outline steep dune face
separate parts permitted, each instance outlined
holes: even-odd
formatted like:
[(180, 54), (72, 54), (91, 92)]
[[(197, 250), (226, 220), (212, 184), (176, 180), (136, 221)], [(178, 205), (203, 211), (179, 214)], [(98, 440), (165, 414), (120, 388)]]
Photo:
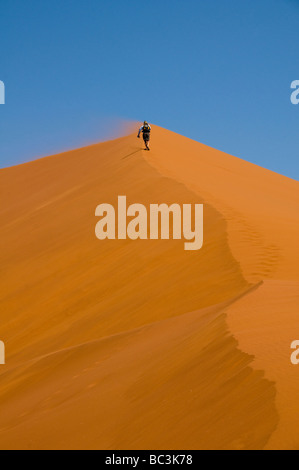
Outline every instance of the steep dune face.
[(263, 279), (290, 279), (299, 280), (299, 253), (297, 247), (297, 237), (299, 230), (299, 219), (298, 215), (299, 201), (299, 183), (295, 181), (188, 139), (171, 132), (156, 128), (154, 151), (146, 155), (148, 161), (163, 174), (167, 175), (184, 184), (211, 204), (222, 214), (226, 221), (230, 247), (236, 259), (240, 262), (243, 274), (248, 282), (258, 282)]
[[(1, 293), (0, 338), (6, 343), (6, 365), (0, 367), (0, 448), (91, 448), (116, 449), (261, 448), (294, 444), (287, 438), (286, 425), (297, 425), (286, 409), (284, 381), (291, 380), (294, 401), (298, 385), (296, 371), (280, 348), (289, 349), (289, 334), (295, 330), (295, 310), (298, 306), (298, 272), (295, 246), (298, 227), (298, 183), (249, 164), (154, 126), (151, 152), (144, 152), (133, 135), (0, 171), (1, 261), (0, 269)], [(182, 240), (98, 240), (95, 236), (95, 207), (104, 201), (117, 206), (117, 195), (126, 195), (129, 203), (204, 203), (204, 247), (196, 252), (184, 251)], [(264, 327), (271, 324), (271, 304), (266, 303), (275, 289), (276, 305), (288, 298), (286, 313), (276, 309), (275, 333), (280, 340), (274, 359), (270, 352), (273, 329)], [(289, 322), (288, 335), (281, 332), (286, 316)], [(274, 374), (272, 360), (279, 366)], [(258, 312), (259, 306), (264, 316), (263, 322)]]
[[(295, 181), (200, 144), (177, 137), (174, 133), (167, 131), (168, 140), (165, 139), (165, 131), (157, 128), (155, 144), (160, 151), (146, 156), (149, 163), (163, 174), (183, 183), (214, 206), (226, 219), (229, 248), (239, 264), (243, 276), (249, 283), (258, 284), (258, 288), (225, 309), (229, 328), (236, 338), (242, 350), (255, 356), (254, 367), (265, 371), (266, 377), (275, 383), (277, 393), (276, 404), (280, 419), (278, 428), (269, 441), (268, 448), (279, 449), (299, 449), (297, 434), (299, 415), (297, 400), (299, 388), (298, 370), (290, 361), (290, 346), (292, 341), (298, 338), (299, 282), (299, 253), (298, 249), (299, 225), (299, 183)], [(185, 144), (189, 151), (184, 152)]]

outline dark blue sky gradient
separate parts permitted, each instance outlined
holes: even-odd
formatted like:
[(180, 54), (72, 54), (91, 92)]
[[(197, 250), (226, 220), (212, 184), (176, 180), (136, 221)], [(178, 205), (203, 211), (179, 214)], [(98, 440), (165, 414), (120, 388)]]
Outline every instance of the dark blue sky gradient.
[(89, 144), (117, 134), (120, 120), (147, 120), (209, 145), (291, 177), (299, 179), (298, 147), (299, 107), (290, 103), (291, 82), (299, 78), (298, 55), (299, 33), (299, 2), (294, 0), (171, 0), (131, 1), (73, 0), (1, 0), (0, 31), (1, 48), (0, 77), (6, 84), (6, 104), (0, 106), (0, 167), (9, 166), (38, 157)]

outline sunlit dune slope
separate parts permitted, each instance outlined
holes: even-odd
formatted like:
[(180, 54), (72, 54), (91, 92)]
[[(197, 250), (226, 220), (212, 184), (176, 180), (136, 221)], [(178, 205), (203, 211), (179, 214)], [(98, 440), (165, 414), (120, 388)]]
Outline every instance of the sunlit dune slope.
[[(297, 369), (289, 361), (289, 345), (296, 337), (296, 313), (298, 309), (298, 252), (295, 248), (299, 229), (298, 204), (298, 183), (154, 126), (151, 152), (145, 152), (136, 134), (0, 171), (1, 265), (0, 339), (6, 343), (6, 366), (0, 366), (0, 448), (86, 448), (119, 449), (258, 448), (299, 445), (292, 437), (299, 413), (295, 400), (299, 385)], [(196, 252), (184, 251), (182, 240), (98, 240), (95, 236), (95, 207), (104, 201), (117, 206), (117, 195), (126, 195), (129, 203), (204, 203), (204, 247)], [(273, 291), (275, 295), (275, 321), (272, 326)], [(272, 340), (278, 341), (273, 349)]]
[(266, 377), (275, 382), (276, 394), (276, 408), (279, 414), (279, 423), (276, 432), (272, 435), (267, 447), (277, 449), (299, 449), (298, 427), (299, 423), (299, 407), (297, 401), (299, 390), (299, 369), (290, 362), (290, 344), (299, 337), (298, 327), (299, 303), (299, 186), (298, 182), (177, 135), (171, 132), (157, 128), (155, 141), (158, 151), (146, 155), (150, 164), (161, 173), (183, 183), (219, 211), (225, 219), (229, 247), (234, 257), (238, 262), (243, 276), (249, 283), (258, 284), (258, 288), (225, 310), (230, 330), (237, 340), (241, 349), (255, 356), (254, 367), (265, 371)]

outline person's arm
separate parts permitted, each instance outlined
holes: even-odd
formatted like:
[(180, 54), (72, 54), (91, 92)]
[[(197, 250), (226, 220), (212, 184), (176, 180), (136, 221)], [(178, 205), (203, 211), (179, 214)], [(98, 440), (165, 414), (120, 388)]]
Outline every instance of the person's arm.
[(137, 138), (138, 137), (139, 139), (140, 135), (140, 134), (143, 128), (143, 126), (141, 126), (138, 132)]

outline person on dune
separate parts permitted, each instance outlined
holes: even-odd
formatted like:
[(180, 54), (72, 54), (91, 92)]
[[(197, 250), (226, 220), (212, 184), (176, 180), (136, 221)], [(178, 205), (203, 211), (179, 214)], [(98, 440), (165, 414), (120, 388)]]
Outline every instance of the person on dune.
[(146, 149), (149, 150), (150, 150), (149, 145), (150, 136), (151, 128), (149, 124), (145, 121), (144, 121), (143, 125), (139, 130), (137, 137), (140, 138), (140, 134), (142, 131), (143, 135), (143, 139), (145, 144)]

